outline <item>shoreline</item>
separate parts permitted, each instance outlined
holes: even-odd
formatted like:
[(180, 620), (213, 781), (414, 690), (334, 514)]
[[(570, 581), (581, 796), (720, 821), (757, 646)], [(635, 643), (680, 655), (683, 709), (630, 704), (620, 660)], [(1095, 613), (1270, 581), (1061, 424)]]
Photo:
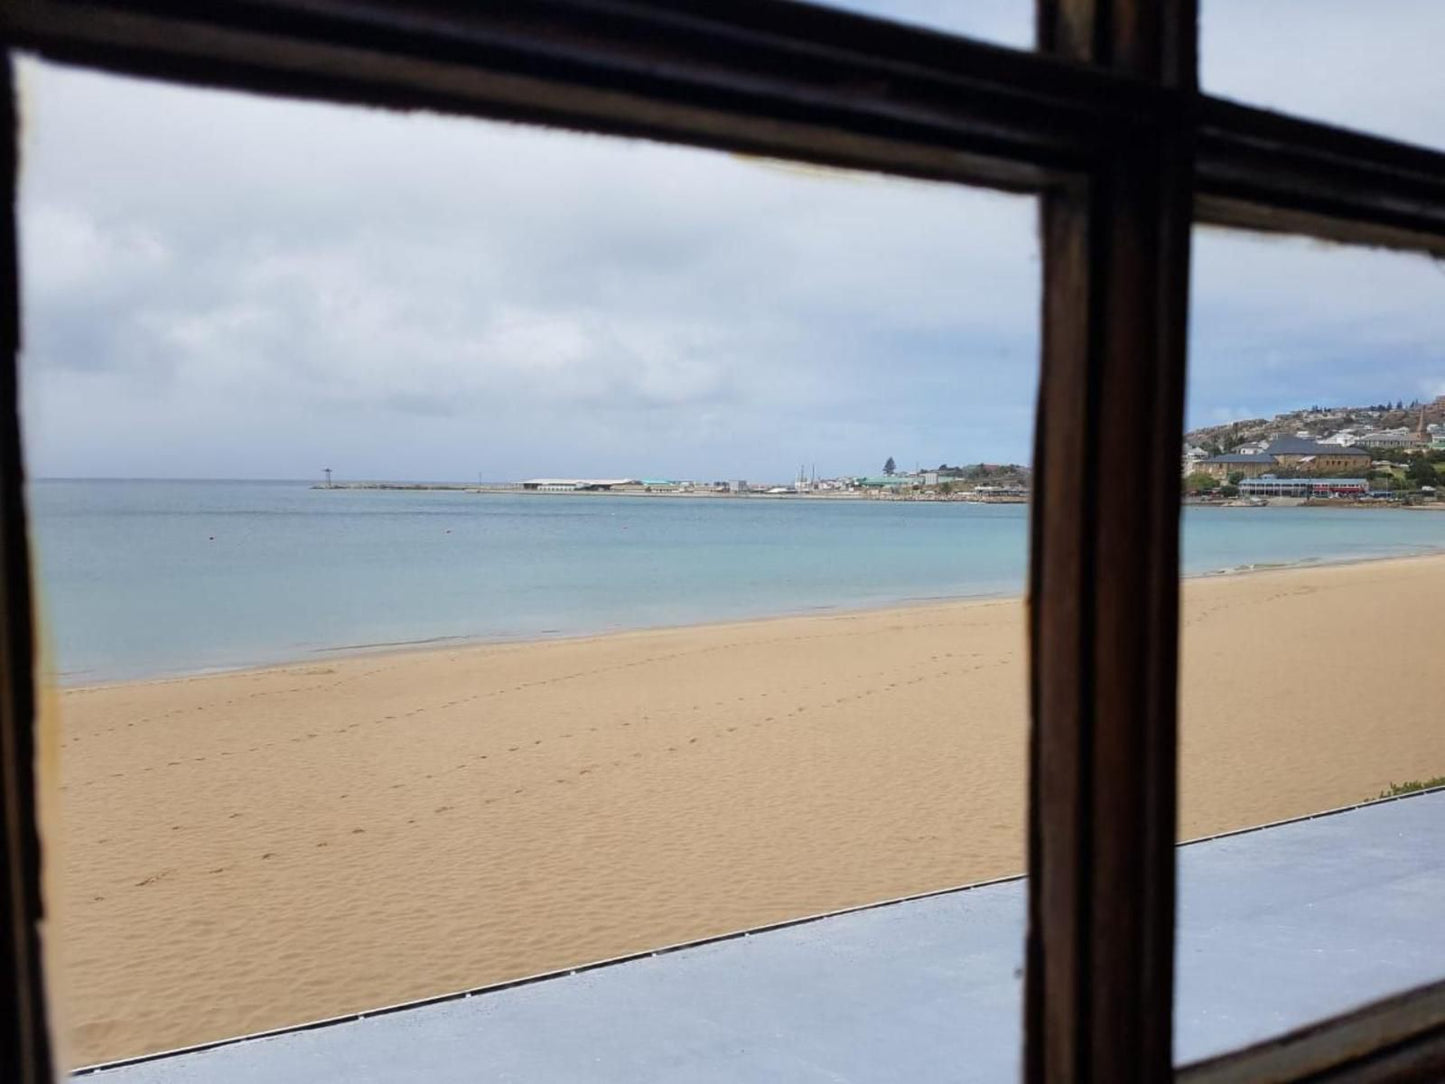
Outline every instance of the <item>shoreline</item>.
[[(95, 680), (67, 680), (63, 673), (42, 670), (41, 683), (62, 692), (97, 690), (148, 684), (161, 684), (232, 675), (261, 674), (355, 658), (368, 658), (497, 647), (520, 647), (535, 644), (572, 643), (647, 633), (661, 633), (713, 628), (721, 629), (802, 618), (881, 614), (895, 611), (903, 613), (926, 607), (1025, 601), (1027, 592), (985, 592), (972, 594), (908, 597), (874, 604), (830, 606), (772, 612), (721, 620), (704, 620), (541, 634), (454, 636), (431, 637), (415, 640), (327, 646), (308, 649), (308, 654), (270, 661), (256, 661)], [(1408, 554), (1380, 554), (1331, 558), (1304, 558), (1287, 562), (1266, 562), (1181, 574), (1181, 584), (1199, 580), (1214, 580), (1273, 572), (1416, 561), (1445, 557), (1445, 546)]]
[[(249, 671), (49, 692), (42, 699), (47, 897), (59, 937), (57, 978), (72, 1065), (100, 1062), (485, 986), (815, 914), (1017, 874), (1025, 867), (1029, 699), (1026, 607), (1016, 596), (497, 645), (394, 650)], [(1445, 554), (1197, 577), (1185, 582), (1181, 607), (1179, 840), (1203, 837), (1366, 801), (1393, 783), (1445, 774), (1445, 734), (1439, 729), (1438, 616), (1445, 611)]]
[(1027, 504), (1030, 498), (1024, 495), (976, 494), (968, 490), (945, 494), (927, 491), (906, 494), (886, 491), (846, 490), (825, 490), (777, 493), (766, 490), (733, 491), (708, 489), (680, 490), (669, 489), (547, 490), (527, 490), (516, 484), (336, 483), (330, 486), (316, 483), (308, 487), (313, 490), (380, 492), (461, 492), (481, 496), (521, 496), (531, 498), (642, 498), (715, 500), (720, 499), (883, 501), (918, 503)]

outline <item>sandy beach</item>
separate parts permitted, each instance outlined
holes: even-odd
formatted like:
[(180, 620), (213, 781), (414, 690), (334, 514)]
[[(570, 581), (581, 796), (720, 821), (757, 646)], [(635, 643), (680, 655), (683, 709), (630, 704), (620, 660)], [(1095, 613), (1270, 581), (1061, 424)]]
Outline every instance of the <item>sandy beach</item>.
[[(52, 908), (61, 930), (62, 1020), (70, 1065), (88, 1064), (474, 986), (775, 920), (1015, 873), (1024, 865), (1026, 682), (1023, 603), (999, 599), (610, 635), (597, 638), (347, 657), (263, 670), (69, 690), (59, 694), (57, 827), (50, 834)], [(1355, 803), (1393, 782), (1445, 774), (1440, 670), (1445, 614), (1445, 556), (1190, 580), (1184, 594), (1180, 837), (1186, 838)]]

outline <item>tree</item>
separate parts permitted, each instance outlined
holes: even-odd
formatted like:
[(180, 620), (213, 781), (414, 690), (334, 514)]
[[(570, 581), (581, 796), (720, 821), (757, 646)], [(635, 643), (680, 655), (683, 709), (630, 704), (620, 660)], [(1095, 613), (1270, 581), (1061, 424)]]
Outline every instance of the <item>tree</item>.
[(1184, 480), (1185, 491), (1189, 493), (1197, 493), (1210, 492), (1217, 488), (1218, 484), (1215, 478), (1207, 472), (1197, 471), (1187, 476)]
[(1440, 482), (1439, 474), (1435, 466), (1423, 458), (1415, 458), (1410, 463), (1406, 471), (1406, 478), (1417, 486), (1438, 486)]
[(952, 494), (953, 490), (953, 484), (948, 481), (943, 481), (937, 487), (937, 492), (941, 495), (947, 496)]
[(1244, 471), (1231, 471), (1228, 476), (1228, 484), (1232, 486), (1237, 486), (1245, 477)]
[(1219, 490), (1220, 495), (1227, 498), (1232, 498), (1237, 497), (1239, 493), (1239, 489), (1237, 485), (1232, 483), (1221, 486)]
[(894, 458), (890, 456), (887, 459), (883, 467), (883, 473), (887, 476), (893, 476), (896, 472), (896, 464)]

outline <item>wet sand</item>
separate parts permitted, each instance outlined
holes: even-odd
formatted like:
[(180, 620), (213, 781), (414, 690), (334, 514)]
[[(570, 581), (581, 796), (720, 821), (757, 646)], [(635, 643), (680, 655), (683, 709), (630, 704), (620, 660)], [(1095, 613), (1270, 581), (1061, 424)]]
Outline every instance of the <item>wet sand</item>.
[[(340, 658), (322, 663), (61, 692), (56, 830), (50, 832), (51, 891), (60, 933), (62, 1023), (70, 1065), (93, 1063), (479, 985), (804, 914), (1015, 873), (1024, 865), (1026, 677), (1022, 603), (1008, 599), (621, 634), (594, 638)], [(1359, 802), (1393, 782), (1445, 773), (1439, 661), (1445, 648), (1445, 558), (1436, 557), (1194, 580), (1185, 587), (1181, 831), (1185, 838)]]

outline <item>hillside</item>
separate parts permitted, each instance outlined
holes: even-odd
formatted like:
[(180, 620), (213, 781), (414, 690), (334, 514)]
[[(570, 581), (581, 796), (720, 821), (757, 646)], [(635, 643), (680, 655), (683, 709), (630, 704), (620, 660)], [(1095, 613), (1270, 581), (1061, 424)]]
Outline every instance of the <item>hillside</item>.
[(990, 464), (978, 463), (953, 466), (943, 463), (936, 469), (940, 476), (969, 485), (1015, 485), (1027, 488), (1031, 483), (1033, 473), (1030, 467), (1018, 464)]
[(1272, 418), (1251, 418), (1191, 430), (1185, 434), (1185, 443), (1215, 453), (1231, 451), (1241, 445), (1272, 440), (1281, 436), (1307, 435), (1310, 439), (1323, 440), (1345, 429), (1361, 433), (1402, 428), (1417, 429), (1423, 409), (1426, 426), (1445, 424), (1445, 395), (1430, 402), (1397, 402), (1355, 407), (1312, 407), (1276, 415)]

